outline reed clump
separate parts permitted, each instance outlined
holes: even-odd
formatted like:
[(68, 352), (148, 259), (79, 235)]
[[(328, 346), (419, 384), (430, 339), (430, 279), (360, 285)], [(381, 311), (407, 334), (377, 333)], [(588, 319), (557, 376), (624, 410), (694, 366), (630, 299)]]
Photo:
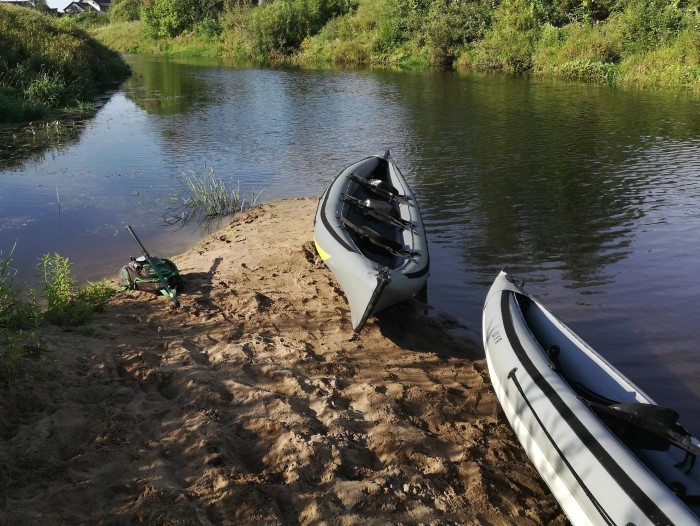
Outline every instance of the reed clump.
[(247, 198), (241, 194), (240, 183), (226, 182), (217, 175), (214, 169), (210, 168), (207, 174), (203, 175), (193, 170), (181, 174), (182, 189), (174, 199), (178, 203), (167, 212), (164, 218), (165, 224), (184, 226), (190, 223), (195, 222), (201, 225), (223, 217), (230, 216), (255, 206), (262, 192), (256, 192), (252, 190)]

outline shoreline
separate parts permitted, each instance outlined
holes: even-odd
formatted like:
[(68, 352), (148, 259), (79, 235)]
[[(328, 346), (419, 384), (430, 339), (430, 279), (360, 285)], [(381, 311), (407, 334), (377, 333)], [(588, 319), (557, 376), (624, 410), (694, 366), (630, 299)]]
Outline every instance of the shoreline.
[(343, 293), (313, 247), (313, 219), (317, 198), (293, 198), (267, 203), (236, 215), (229, 224), (173, 258), (185, 280), (177, 310), (168, 297), (133, 291), (121, 292), (89, 325), (69, 331), (47, 326), (40, 331), (45, 372), (42, 378), (20, 379), (7, 389), (0, 403), (0, 422), (5, 431), (0, 456), (0, 479), (6, 489), (0, 522), (18, 524), (125, 524), (141, 521), (150, 524), (473, 524), (564, 525), (568, 522), (504, 420), (491, 386), (481, 344), (450, 332), (450, 323), (427, 315), (417, 303), (402, 303), (371, 318), (357, 337), (353, 334)]

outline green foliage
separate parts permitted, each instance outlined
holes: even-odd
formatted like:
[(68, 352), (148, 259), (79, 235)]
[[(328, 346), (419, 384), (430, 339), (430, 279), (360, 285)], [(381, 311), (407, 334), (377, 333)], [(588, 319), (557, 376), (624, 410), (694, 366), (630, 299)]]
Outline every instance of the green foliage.
[(33, 301), (33, 295), (30, 295), (30, 301), (26, 301), (23, 290), (15, 281), (16, 271), (12, 268), (11, 264), (14, 247), (8, 256), (4, 259), (0, 250), (0, 329), (20, 329), (25, 328), (32, 323), (38, 316), (38, 307), (35, 301)]
[(310, 36), (318, 33), (329, 20), (348, 12), (357, 7), (353, 0), (277, 0), (271, 3), (249, 11), (249, 29), (254, 53), (264, 56), (280, 55), (289, 55), (298, 50), (305, 39)]
[(623, 32), (622, 37), (622, 45), (628, 54), (650, 51), (671, 42), (683, 27), (684, 21), (683, 13), (667, 0), (630, 0), (620, 18)]
[(15, 272), (11, 265), (13, 249), (5, 259), (0, 250), (0, 378), (6, 385), (19, 375), (21, 364), (27, 350), (38, 346), (35, 331), (31, 329), (36, 327), (39, 317), (39, 309), (32, 292), (25, 299), (23, 290), (15, 281)]
[(230, 185), (217, 176), (213, 168), (211, 168), (207, 177), (193, 171), (182, 173), (183, 191), (176, 199), (180, 204), (169, 211), (164, 219), (167, 224), (174, 225), (179, 223), (181, 227), (193, 221), (204, 223), (214, 219), (226, 216), (231, 216), (238, 212), (255, 206), (261, 193), (252, 192), (248, 200), (241, 196), (240, 184)]
[(193, 30), (199, 25), (206, 21), (210, 21), (215, 24), (219, 14), (223, 8), (223, 3), (219, 0), (146, 0), (141, 13), (141, 18), (146, 25), (148, 33), (152, 38), (161, 39), (174, 37), (184, 32)]
[(486, 33), (483, 39), (476, 44), (478, 68), (500, 70), (510, 73), (522, 73), (530, 70), (532, 66), (532, 58), (539, 35), (542, 19), (542, 13), (534, 5), (525, 0), (505, 0), (494, 12), (490, 29)]
[(122, 52), (139, 52), (152, 54), (224, 56), (240, 59), (307, 65), (332, 64), (347, 66), (374, 66), (403, 68), (486, 69), (516, 74), (531, 73), (596, 82), (641, 84), (645, 75), (653, 85), (698, 87), (696, 73), (698, 58), (697, 44), (700, 40), (700, 0), (306, 0), (272, 0), (254, 8), (249, 0), (224, 0), (228, 7), (216, 16), (185, 24), (189, 33), (183, 34), (179, 24), (190, 15), (177, 16), (173, 9), (195, 0), (144, 0), (154, 16), (163, 17), (167, 23), (150, 30), (155, 35), (178, 34), (177, 38), (150, 41), (143, 36), (142, 25), (121, 23), (95, 30), (100, 39)]
[(491, 13), (490, 2), (474, 2), (470, 3), (451, 0), (439, 0), (432, 3), (424, 27), (425, 41), (429, 51), (430, 61), (432, 65), (444, 68), (450, 67), (467, 44), (482, 39), (490, 23)]
[(144, 5), (144, 0), (114, 0), (108, 12), (110, 23), (121, 22), (128, 22), (140, 20), (141, 10)]
[(60, 106), (68, 102), (73, 95), (73, 91), (68, 89), (65, 83), (65, 78), (56, 73), (43, 71), (29, 81), (25, 88), (25, 94), (30, 103), (37, 105), (43, 106), (48, 109)]
[(41, 108), (52, 109), (92, 100), (103, 84), (125, 76), (129, 73), (129, 68), (118, 54), (109, 50), (90, 37), (83, 31), (66, 22), (59, 23), (55, 19), (30, 9), (0, 5), (0, 105), (8, 106), (20, 99), (24, 104), (17, 104), (18, 110), (0, 114), (0, 120), (8, 122), (36, 114)]
[[(75, 281), (70, 274), (70, 262), (57, 254), (44, 256), (39, 265), (42, 275), (43, 293), (46, 300), (46, 309), (42, 312), (33, 289), (26, 293), (15, 281), (15, 272), (11, 265), (13, 249), (5, 259), (0, 251), (0, 378), (6, 385), (12, 382), (21, 372), (23, 363), (28, 353), (38, 351), (41, 347), (38, 335), (39, 323), (44, 319), (50, 322), (64, 326), (82, 325), (90, 320), (94, 312), (102, 311), (116, 291), (105, 281), (90, 283), (85, 287), (75, 288)], [(44, 365), (40, 359), (37, 370), (40, 375)]]
[(583, 22), (587, 22), (591, 23), (605, 20), (616, 6), (619, 0), (534, 0), (533, 4), (543, 22), (553, 25), (555, 27), (562, 27), (570, 23)]
[(89, 11), (81, 13), (66, 15), (57, 20), (59, 26), (69, 29), (80, 29), (87, 30), (107, 25), (110, 21), (110, 18), (108, 14), (103, 12)]
[(44, 112), (43, 106), (37, 105), (32, 103), (24, 97), (23, 93), (19, 90), (1, 86), (4, 81), (0, 77), (0, 123), (28, 121), (40, 118)]
[(75, 326), (89, 322), (94, 312), (102, 310), (115, 291), (106, 282), (90, 283), (86, 286), (76, 289), (74, 279), (71, 275), (69, 261), (58, 254), (44, 256), (39, 265), (43, 286), (42, 291), (47, 304), (44, 316), (51, 323), (64, 326)]
[(570, 79), (583, 80), (591, 82), (613, 83), (617, 81), (618, 67), (621, 57), (619, 32), (615, 26), (610, 24), (599, 26), (586, 23), (574, 23), (559, 29), (549, 25), (542, 27), (540, 39), (533, 57), (533, 69), (536, 73)]
[(630, 57), (621, 64), (620, 76), (622, 82), (648, 88), (668, 87), (675, 88), (700, 85), (700, 39), (696, 30), (689, 27), (679, 33), (673, 41), (650, 52), (637, 54)]
[(122, 53), (138, 53), (154, 55), (163, 55), (162, 42), (153, 40), (147, 37), (145, 26), (142, 20), (131, 22), (114, 22), (107, 26), (96, 29), (92, 33), (96, 39), (106, 46)]

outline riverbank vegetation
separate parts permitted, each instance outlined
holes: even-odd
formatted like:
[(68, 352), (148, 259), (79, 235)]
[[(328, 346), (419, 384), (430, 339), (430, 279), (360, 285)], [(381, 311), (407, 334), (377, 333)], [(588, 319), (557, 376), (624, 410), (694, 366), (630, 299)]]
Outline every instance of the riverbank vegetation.
[(107, 84), (124, 78), (129, 72), (129, 68), (117, 52), (110, 50), (90, 36), (82, 29), (66, 24), (36, 10), (0, 4), (0, 123), (27, 121), (41, 118), (51, 111), (66, 109), (82, 112), (90, 111), (94, 104), (95, 95)]
[(243, 0), (221, 2), (214, 0), (114, 0), (109, 23), (93, 30), (98, 39), (116, 50), (154, 54), (215, 56), (305, 67), (346, 66), (485, 71), (532, 74), (604, 83), (675, 88), (700, 88), (700, 0), (412, 0), (274, 0), (255, 6)]
[(95, 312), (102, 311), (116, 291), (105, 281), (93, 283), (78, 287), (71, 273), (69, 260), (57, 254), (43, 256), (37, 267), (41, 277), (41, 291), (39, 299), (33, 289), (26, 291), (15, 281), (15, 272), (11, 265), (13, 250), (5, 258), (0, 251), (0, 383), (8, 385), (29, 365), (35, 369), (34, 374), (42, 369), (42, 360), (27, 360), (40, 354), (41, 344), (38, 334), (39, 329), (44, 322), (65, 327), (77, 327), (90, 321)]
[(208, 175), (203, 175), (193, 170), (181, 173), (182, 189), (173, 199), (175, 205), (165, 214), (164, 222), (169, 225), (176, 225), (180, 228), (194, 222), (200, 227), (210, 224), (224, 217), (232, 216), (239, 212), (255, 207), (262, 192), (251, 191), (247, 199), (241, 194), (240, 183), (227, 182), (217, 176), (214, 169), (210, 167)]

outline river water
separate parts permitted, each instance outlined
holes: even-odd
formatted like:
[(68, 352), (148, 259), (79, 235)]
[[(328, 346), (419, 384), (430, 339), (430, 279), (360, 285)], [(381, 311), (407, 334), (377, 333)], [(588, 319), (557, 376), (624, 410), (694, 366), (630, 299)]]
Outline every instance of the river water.
[(46, 125), (0, 130), (0, 249), (5, 257), (12, 251), (18, 278), (32, 284), (40, 255), (57, 252), (73, 261), (73, 273), (82, 280), (114, 275), (130, 256), (141, 254), (125, 228), (130, 223), (151, 253), (171, 257), (194, 243), (205, 231), (190, 225), (179, 230), (163, 225), (164, 214), (175, 206), (184, 173), (214, 174), (240, 186), (243, 196), (262, 191), (260, 201), (299, 196), (318, 196), (340, 169), (364, 156), (389, 149), (418, 197), (427, 224), (432, 262), (428, 299), (434, 315), (451, 317), (480, 342), (481, 311), (487, 288), (501, 268), (508, 266), (533, 294), (660, 403), (678, 408), (684, 425), (700, 435), (700, 108), (698, 95), (653, 93), (531, 79), (434, 73), (244, 69), (200, 60), (170, 60), (129, 56), (134, 75), (106, 99), (95, 118), (54, 129)]

